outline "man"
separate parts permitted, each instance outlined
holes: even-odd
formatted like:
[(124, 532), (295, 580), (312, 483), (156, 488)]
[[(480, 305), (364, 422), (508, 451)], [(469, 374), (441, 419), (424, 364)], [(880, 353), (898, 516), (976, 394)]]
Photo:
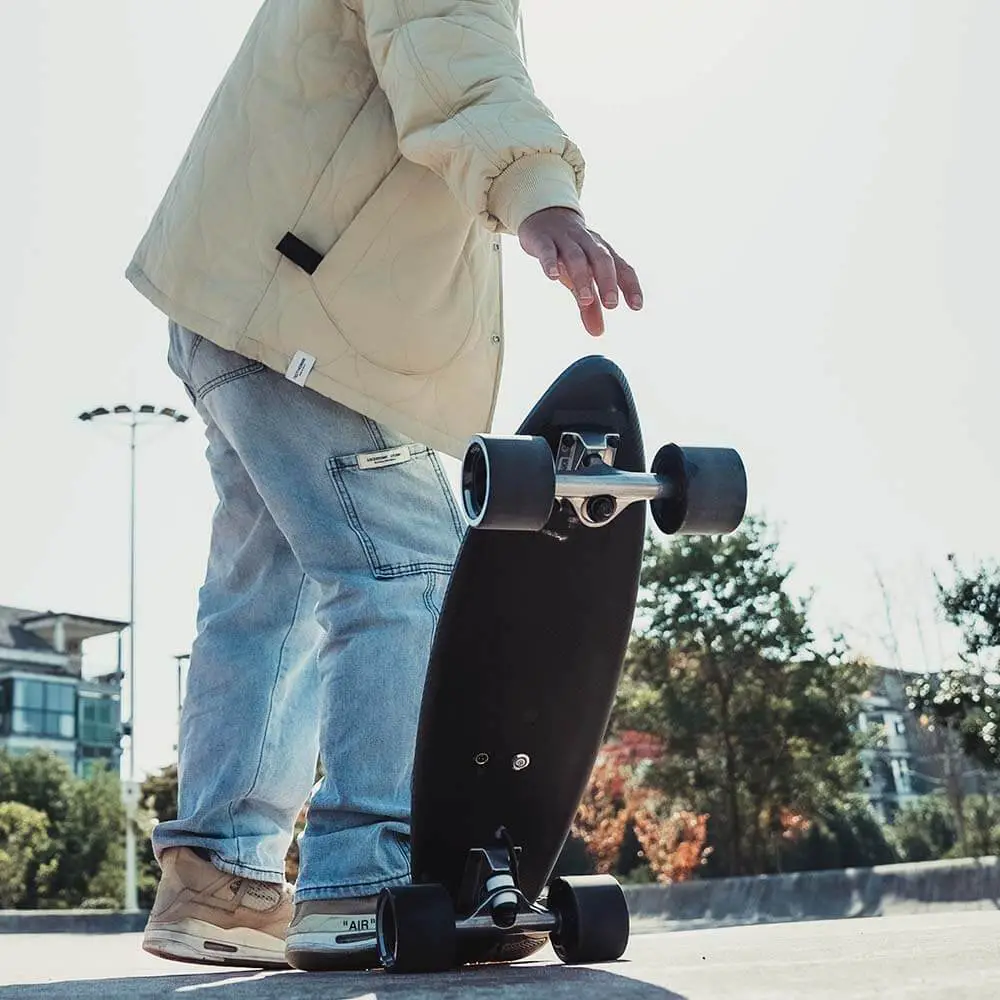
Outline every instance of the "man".
[[(207, 454), (218, 496), (182, 730), (178, 819), (158, 825), (152, 841), (164, 873), (143, 943), (146, 950), (180, 960), (328, 970), (373, 964), (375, 903), (380, 888), (408, 881), (409, 784), (419, 703), (429, 645), (464, 526), (433, 448), (459, 456), (469, 436), (490, 427), (502, 356), (499, 233), (515, 234), (547, 275), (574, 291), (586, 329), (597, 336), (621, 289), (632, 309), (642, 306), (636, 274), (586, 224), (578, 203), (584, 160), (534, 94), (517, 45), (518, 0), (266, 0), (210, 106), (127, 274), (134, 285), (171, 318), (169, 360), (206, 424)], [(311, 797), (294, 903), (282, 866), (295, 818), (310, 789), (318, 753), (326, 775)]]

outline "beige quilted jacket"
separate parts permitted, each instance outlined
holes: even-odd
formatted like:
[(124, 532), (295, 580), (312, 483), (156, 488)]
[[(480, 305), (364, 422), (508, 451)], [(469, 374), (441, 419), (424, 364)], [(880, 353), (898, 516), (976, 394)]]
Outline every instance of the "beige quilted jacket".
[(444, 452), (460, 456), (470, 435), (489, 428), (503, 359), (499, 232), (515, 232), (527, 215), (550, 206), (577, 207), (584, 166), (579, 152), (534, 94), (516, 36), (519, 0), (265, 0), (234, 63), (221, 83), (127, 273), (133, 284), (171, 318), (224, 347), (261, 362), (309, 387)]

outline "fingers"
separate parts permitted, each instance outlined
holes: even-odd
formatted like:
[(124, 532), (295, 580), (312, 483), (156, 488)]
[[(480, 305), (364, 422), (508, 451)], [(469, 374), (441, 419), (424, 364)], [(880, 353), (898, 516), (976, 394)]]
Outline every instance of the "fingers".
[(588, 305), (580, 302), (569, 274), (564, 264), (560, 261), (559, 267), (561, 283), (574, 294), (577, 299), (583, 324), (588, 333), (596, 337), (603, 335), (605, 328), (602, 308), (599, 300), (592, 297)]
[(599, 238), (585, 230), (579, 236), (562, 240), (557, 243), (560, 267), (563, 283), (575, 294), (585, 329), (593, 336), (601, 336), (605, 331), (605, 326), (602, 305), (610, 309), (616, 308), (618, 303), (618, 278), (615, 261), (611, 251)]
[(617, 282), (630, 308), (634, 310), (640, 310), (643, 305), (643, 295), (640, 283), (634, 268), (612, 250), (611, 251), (614, 259), (617, 278)]
[(587, 256), (600, 298), (605, 307), (612, 309), (616, 308), (618, 304), (618, 284), (615, 260), (610, 249), (597, 234), (591, 234), (591, 239), (583, 248)]
[(570, 287), (576, 297), (581, 308), (591, 305), (595, 297), (591, 265), (586, 252), (577, 240), (571, 239), (564, 239), (558, 244), (559, 260), (565, 271), (568, 278)]
[(619, 287), (630, 308), (637, 310), (643, 307), (643, 295), (637, 274), (632, 266), (596, 233), (585, 232), (584, 238), (564, 239), (556, 243), (559, 262), (568, 278), (564, 283), (572, 290), (581, 308), (589, 306), (595, 299), (595, 283), (597, 295), (606, 308), (615, 309), (619, 303)]
[(558, 280), (560, 276), (558, 253), (557, 245), (551, 240), (547, 239), (541, 241), (534, 251), (546, 276), (552, 280)]
[[(615, 283), (621, 290), (630, 308), (637, 310), (641, 309), (643, 304), (643, 294), (637, 274), (633, 267), (623, 258), (597, 233), (593, 233), (594, 237), (607, 251), (612, 261), (615, 275)], [(609, 307), (613, 307), (605, 300)]]
[(599, 337), (603, 335), (605, 331), (605, 326), (604, 317), (600, 301), (595, 298), (589, 306), (585, 306), (581, 308), (581, 319), (586, 330), (592, 337)]
[(538, 259), (544, 274), (551, 280), (558, 280), (572, 292), (577, 302), (585, 328), (594, 336), (600, 336), (604, 331), (603, 308), (616, 309), (622, 294), (632, 310), (643, 308), (643, 294), (635, 270), (597, 233), (588, 228), (580, 213), (554, 208), (534, 213), (519, 226), (518, 235), (523, 250)]

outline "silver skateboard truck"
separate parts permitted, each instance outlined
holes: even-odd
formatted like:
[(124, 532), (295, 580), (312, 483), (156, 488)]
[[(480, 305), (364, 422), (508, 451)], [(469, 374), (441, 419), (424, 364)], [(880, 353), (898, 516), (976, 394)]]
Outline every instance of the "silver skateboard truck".
[(467, 520), (472, 528), (497, 530), (542, 531), (558, 507), (571, 508), (570, 522), (593, 528), (604, 527), (634, 502), (649, 501), (656, 524), (665, 534), (725, 534), (734, 531), (742, 521), (747, 505), (747, 479), (744, 465), (736, 450), (725, 448), (682, 448), (672, 443), (658, 450), (648, 474), (614, 468), (620, 435), (565, 430), (554, 451), (545, 437), (484, 435), (474, 437), (467, 448), (462, 467), (462, 498)]
[[(566, 964), (588, 964), (615, 961), (623, 954), (629, 940), (630, 918), (626, 899), (620, 885), (610, 876), (568, 876), (551, 880), (543, 899), (532, 903), (520, 890), (518, 871), (518, 850), (507, 836), (508, 844), (470, 850), (456, 900), (441, 884), (414, 884), (383, 889), (378, 900), (376, 918), (376, 949), (382, 967), (395, 973), (438, 972), (453, 968), (467, 943), (547, 933), (558, 957)], [(502, 827), (497, 833), (498, 841), (507, 833)]]

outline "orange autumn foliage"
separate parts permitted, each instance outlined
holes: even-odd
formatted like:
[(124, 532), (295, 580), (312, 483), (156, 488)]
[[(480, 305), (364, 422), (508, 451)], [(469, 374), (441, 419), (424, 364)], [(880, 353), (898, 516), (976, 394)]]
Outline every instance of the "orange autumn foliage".
[(681, 811), (665, 818), (666, 800), (660, 792), (640, 786), (636, 780), (636, 769), (641, 762), (654, 760), (663, 753), (663, 743), (655, 737), (635, 732), (625, 732), (617, 741), (604, 747), (598, 759), (573, 824), (573, 832), (585, 843), (599, 872), (608, 874), (616, 864), (629, 825), (633, 828), (645, 859), (658, 882), (664, 883), (685, 881), (703, 863), (711, 849), (707, 847), (707, 816)]
[(639, 809), (634, 816), (635, 831), (648, 864), (658, 882), (669, 883), (685, 881), (703, 864), (711, 850), (706, 844), (708, 815), (681, 811), (664, 820), (645, 810)]

